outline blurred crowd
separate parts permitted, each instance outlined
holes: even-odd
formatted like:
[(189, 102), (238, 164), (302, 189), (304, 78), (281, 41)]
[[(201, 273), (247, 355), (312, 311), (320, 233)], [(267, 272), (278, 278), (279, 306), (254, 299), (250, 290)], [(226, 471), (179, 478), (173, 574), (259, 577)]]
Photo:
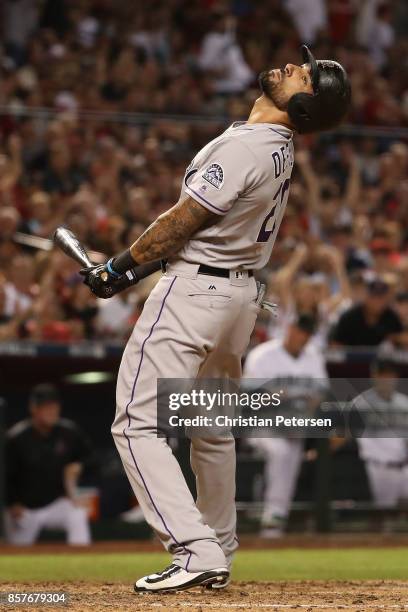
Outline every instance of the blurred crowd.
[(299, 62), (299, 43), (308, 41), (319, 57), (337, 58), (350, 72), (353, 90), (353, 106), (349, 119), (350, 124), (390, 128), (376, 137), (366, 130), (319, 137), (296, 138), (296, 164), (288, 207), (269, 268), (263, 274), (280, 308), (277, 320), (259, 320), (254, 343), (283, 333), (298, 314), (311, 314), (319, 320), (315, 339), (321, 345), (378, 345), (385, 341), (403, 348), (408, 346), (408, 259), (407, 255), (408, 145), (395, 128), (408, 124), (408, 4), (403, 0), (287, 0), (214, 2), (210, 0), (158, 0), (147, 3), (113, 3), (108, 0), (3, 0), (2, 7), (0, 55), (0, 341), (26, 338), (42, 341), (73, 341), (96, 338), (123, 340), (129, 334), (149, 289), (149, 283), (107, 301), (95, 300), (81, 282), (77, 265), (55, 250), (49, 251), (47, 240), (58, 225), (67, 224), (90, 249), (112, 255), (132, 243), (157, 215), (177, 201), (184, 172), (197, 150), (234, 120), (245, 118), (257, 93), (257, 74), (265, 68)]

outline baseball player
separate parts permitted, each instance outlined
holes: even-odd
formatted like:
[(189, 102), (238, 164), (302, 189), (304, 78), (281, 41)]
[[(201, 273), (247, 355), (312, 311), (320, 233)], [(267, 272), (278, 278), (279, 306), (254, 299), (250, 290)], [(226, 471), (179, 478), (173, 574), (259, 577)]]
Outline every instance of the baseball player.
[(373, 430), (369, 423), (362, 437), (357, 438), (360, 456), (365, 464), (373, 500), (378, 507), (388, 508), (395, 507), (401, 499), (408, 500), (408, 441), (398, 436), (398, 427), (386, 426), (389, 416), (392, 423), (392, 410), (397, 411), (402, 415), (407, 414), (402, 420), (406, 423), (408, 416), (408, 396), (396, 390), (399, 373), (397, 364), (389, 359), (380, 358), (372, 365), (372, 378), (373, 386), (353, 400), (353, 405), (357, 410), (361, 410), (361, 415), (366, 422), (364, 415), (373, 414), (377, 422), (385, 424), (382, 428)]
[[(310, 341), (316, 330), (317, 320), (308, 314), (301, 314), (288, 328), (283, 339), (274, 339), (259, 345), (249, 352), (244, 369), (244, 378), (279, 379), (279, 384), (285, 391), (285, 396), (289, 403), (300, 402), (305, 412), (313, 399), (316, 408), (327, 386), (327, 373), (321, 349)], [(264, 453), (265, 461), (265, 482), (264, 505), (261, 523), (261, 536), (268, 538), (280, 537), (284, 531), (302, 462), (304, 451), (304, 438), (273, 437), (271, 438), (249, 438), (249, 442)]]
[(305, 133), (335, 127), (343, 118), (350, 103), (350, 86), (343, 66), (331, 61), (316, 61), (309, 49), (303, 46), (303, 65), (288, 64), (285, 68), (266, 71), (260, 74), (261, 96), (257, 99), (247, 121), (235, 123), (200, 151), (186, 170), (178, 203), (158, 218), (128, 250), (104, 264), (83, 270), (85, 281), (97, 295), (108, 297), (117, 291), (116, 285), (127, 274), (130, 284), (160, 267), (160, 260), (166, 260), (165, 272), (150, 295), (124, 352), (118, 376), (116, 416), (112, 428), (113, 436), (133, 489), (147, 520), (173, 557), (173, 563), (163, 570), (138, 580), (135, 585), (136, 592), (156, 592), (186, 589), (200, 585), (210, 587), (225, 586), (228, 581), (233, 553), (237, 549), (235, 498), (235, 446), (233, 438), (193, 439), (191, 443), (191, 465), (196, 477), (197, 499), (195, 503), (180, 468), (165, 439), (157, 436), (156, 403), (156, 382), (158, 378), (238, 378), (241, 373), (241, 357), (247, 346), (259, 309), (254, 271), (267, 265), (285, 209), (294, 159), (292, 138), (294, 130)]
[(77, 494), (77, 486), (83, 465), (90, 456), (89, 443), (81, 431), (70, 421), (60, 418), (61, 407), (58, 392), (52, 385), (40, 384), (34, 388), (30, 396), (30, 417), (15, 424), (8, 432), (5, 448), (7, 507), (5, 515), (5, 528), (7, 540), (13, 545), (31, 545), (37, 540), (43, 528), (54, 528), (63, 529), (66, 533), (68, 545), (88, 545), (91, 541), (91, 537), (86, 508), (80, 503)]

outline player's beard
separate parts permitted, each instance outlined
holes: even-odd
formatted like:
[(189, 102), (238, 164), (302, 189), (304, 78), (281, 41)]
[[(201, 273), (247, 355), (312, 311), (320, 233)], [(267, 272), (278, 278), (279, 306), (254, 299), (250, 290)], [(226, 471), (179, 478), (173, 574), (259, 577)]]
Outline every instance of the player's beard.
[(288, 108), (288, 103), (289, 101), (283, 92), (281, 86), (281, 81), (277, 83), (271, 82), (268, 71), (264, 71), (259, 74), (258, 80), (261, 90), (267, 98), (269, 98), (278, 109), (285, 112)]

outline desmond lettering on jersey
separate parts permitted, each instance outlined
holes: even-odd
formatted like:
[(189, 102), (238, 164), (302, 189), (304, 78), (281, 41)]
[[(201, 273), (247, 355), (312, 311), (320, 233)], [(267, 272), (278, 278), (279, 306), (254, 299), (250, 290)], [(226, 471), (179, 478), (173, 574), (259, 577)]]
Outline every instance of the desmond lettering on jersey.
[(274, 165), (274, 170), (275, 178), (278, 178), (288, 167), (292, 168), (294, 164), (294, 156), (293, 149), (287, 142), (286, 145), (280, 147), (279, 150), (272, 153), (272, 157)]
[(221, 165), (216, 163), (212, 163), (204, 172), (201, 176), (214, 187), (217, 189), (221, 188), (224, 182), (224, 171)]

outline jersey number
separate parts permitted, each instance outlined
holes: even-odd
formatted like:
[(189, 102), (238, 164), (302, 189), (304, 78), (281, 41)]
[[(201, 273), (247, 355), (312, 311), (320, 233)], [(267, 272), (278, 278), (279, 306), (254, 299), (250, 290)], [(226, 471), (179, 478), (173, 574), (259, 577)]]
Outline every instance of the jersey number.
[(290, 179), (286, 179), (286, 180), (282, 182), (278, 190), (273, 199), (274, 205), (272, 209), (265, 218), (261, 227), (260, 231), (258, 235), (257, 242), (267, 242), (272, 234), (274, 233), (276, 227), (277, 221), (280, 215), (284, 201), (285, 195), (289, 188), (290, 184)]

